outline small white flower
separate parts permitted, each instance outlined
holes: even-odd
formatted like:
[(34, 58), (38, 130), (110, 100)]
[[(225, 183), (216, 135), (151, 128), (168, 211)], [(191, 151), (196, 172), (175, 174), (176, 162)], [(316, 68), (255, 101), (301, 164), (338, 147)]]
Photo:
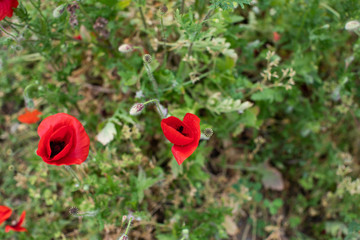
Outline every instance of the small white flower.
[(136, 92), (135, 98), (141, 98), (145, 97), (142, 90), (140, 90)]
[(276, 9), (272, 8), (271, 8), (269, 12), (270, 15), (273, 16), (277, 13)]

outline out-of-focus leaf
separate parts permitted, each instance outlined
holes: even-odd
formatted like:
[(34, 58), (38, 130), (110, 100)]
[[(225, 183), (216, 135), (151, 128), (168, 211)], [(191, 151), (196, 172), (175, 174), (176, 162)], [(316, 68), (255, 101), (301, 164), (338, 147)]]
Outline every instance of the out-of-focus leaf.
[(261, 179), (263, 184), (266, 189), (277, 190), (275, 191), (280, 191), (284, 190), (284, 183), (283, 178), (281, 174), (276, 168), (272, 167), (267, 163), (260, 165), (259, 166), (259, 170), (262, 175), (262, 179)]
[(96, 140), (103, 144), (104, 145), (106, 145), (113, 140), (115, 135), (116, 135), (116, 129), (114, 123), (110, 122), (109, 121), (101, 131), (100, 131), (96, 137)]

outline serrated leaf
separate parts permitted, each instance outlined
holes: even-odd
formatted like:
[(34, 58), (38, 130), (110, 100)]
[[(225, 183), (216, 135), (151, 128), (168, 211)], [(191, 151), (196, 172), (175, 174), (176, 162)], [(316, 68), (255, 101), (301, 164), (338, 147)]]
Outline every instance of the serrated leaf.
[(211, 3), (212, 3), (211, 7), (214, 8), (222, 8), (223, 10), (227, 10), (234, 9), (236, 7), (235, 3), (236, 3), (242, 7), (240, 8), (244, 8), (244, 4), (250, 4), (251, 2), (251, 0), (212, 0)]
[(137, 188), (137, 193), (139, 201), (141, 203), (144, 197), (144, 191), (149, 188), (157, 182), (161, 180), (161, 178), (146, 178), (146, 175), (143, 169), (140, 168), (138, 175), (136, 184)]
[(106, 145), (114, 139), (114, 137), (116, 134), (117, 133), (116, 130), (114, 123), (110, 122), (108, 122), (105, 126), (98, 134), (95, 139), (104, 145)]

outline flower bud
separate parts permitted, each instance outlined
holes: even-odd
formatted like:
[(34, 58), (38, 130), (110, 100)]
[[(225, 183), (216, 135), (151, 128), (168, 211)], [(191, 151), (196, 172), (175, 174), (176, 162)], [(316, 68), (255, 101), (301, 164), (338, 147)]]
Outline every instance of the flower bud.
[(122, 234), (118, 240), (128, 240), (129, 239), (127, 235), (126, 234)]
[(62, 4), (60, 5), (56, 8), (54, 9), (53, 13), (53, 17), (57, 18), (61, 16), (64, 12), (66, 4)]
[(76, 207), (70, 207), (69, 210), (69, 214), (72, 215), (77, 215), (79, 213), (79, 209)]
[(130, 112), (130, 115), (134, 116), (138, 115), (142, 112), (145, 107), (146, 106), (142, 103), (138, 103), (134, 104), (131, 108), (129, 114)]
[(123, 215), (122, 219), (122, 223), (124, 223), (127, 217), (126, 215)]
[(167, 6), (165, 5), (164, 5), (160, 8), (160, 12), (163, 14), (165, 14), (168, 10)]
[(123, 53), (128, 53), (133, 51), (133, 47), (131, 45), (127, 44), (123, 44), (119, 46), (118, 50)]
[(349, 31), (353, 31), (360, 28), (360, 22), (356, 20), (352, 20), (354, 21), (350, 21), (346, 23), (345, 28), (345, 29)]
[(147, 54), (146, 53), (143, 57), (143, 61), (147, 63), (151, 63), (152, 62), (152, 58), (151, 55)]
[(210, 138), (213, 134), (213, 130), (211, 128), (207, 128), (203, 130), (203, 134), (207, 137)]

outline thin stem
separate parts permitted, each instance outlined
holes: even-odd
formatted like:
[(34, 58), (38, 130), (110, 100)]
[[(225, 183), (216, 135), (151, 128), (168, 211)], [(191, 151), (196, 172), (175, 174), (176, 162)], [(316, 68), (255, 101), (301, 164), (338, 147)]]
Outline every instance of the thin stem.
[(16, 37), (5, 30), (2, 25), (0, 25), (0, 29), (6, 34), (12, 38), (16, 41), (17, 41), (17, 38)]
[(90, 17), (85, 10), (81, 3), (79, 1), (78, 5), (80, 10), (84, 15), (87, 19), (87, 20), (91, 22), (91, 18)]
[[(17, 34), (20, 34), (19, 30), (15, 27), (16, 25), (10, 22), (5, 20), (6, 19), (2, 19), (6, 21), (3, 22), (6, 22), (12, 29), (16, 31)], [(18, 26), (20, 26), (19, 24)]]
[(139, 6), (139, 10), (143, 24), (145, 29), (147, 29), (147, 25), (145, 19), (142, 9), (142, 8), (143, 7)]
[(133, 219), (134, 218), (130, 217), (127, 227), (125, 231), (126, 236), (127, 235), (129, 231), (131, 223)]
[(34, 107), (34, 103), (30, 95), (32, 94), (29, 93), (31, 89), (37, 87), (37, 84), (33, 83), (31, 84), (30, 84), (24, 89), (23, 96), (24, 96), (25, 104), (26, 108), (31, 109), (35, 108)]
[(182, 0), (181, 7), (181, 14), (185, 13), (184, 12), (184, 4), (185, 0)]
[(44, 16), (39, 6), (36, 5), (33, 1), (34, 0), (30, 0), (31, 4), (36, 8), (40, 15), (44, 20), (46, 23), (48, 27), (49, 25), (48, 26), (49, 22), (48, 19)]
[[(193, 42), (192, 40), (188, 50), (188, 57), (190, 57), (192, 52), (192, 49), (194, 42), (196, 39), (198, 35), (201, 30), (200, 28), (200, 30), (196, 32), (194, 37)], [(201, 26), (206, 22), (212, 13), (212, 11), (214, 10), (210, 9), (205, 17), (201, 23)]]
[(69, 172), (70, 172), (72, 176), (76, 179), (79, 185), (79, 187), (82, 185), (81, 182), (76, 173), (70, 166), (66, 165), (65, 164), (65, 169)]
[(144, 60), (144, 65), (147, 72), (149, 78), (152, 83), (153, 86), (156, 91), (157, 95), (158, 99), (159, 97), (159, 90), (158, 85), (155, 78), (154, 77), (152, 73), (151, 66), (145, 61)]
[(160, 104), (158, 99), (152, 99), (150, 100), (149, 100), (143, 103), (145, 105), (150, 104), (148, 103), (153, 103), (155, 102), (157, 108), (160, 115), (162, 119), (165, 118), (165, 117), (162, 111), (161, 110)]
[(165, 30), (163, 20), (163, 16), (162, 13), (160, 18), (161, 20), (162, 35), (163, 47), (165, 52), (164, 57), (164, 61), (163, 59), (164, 66), (166, 66), (167, 60), (167, 52), (166, 41)]

